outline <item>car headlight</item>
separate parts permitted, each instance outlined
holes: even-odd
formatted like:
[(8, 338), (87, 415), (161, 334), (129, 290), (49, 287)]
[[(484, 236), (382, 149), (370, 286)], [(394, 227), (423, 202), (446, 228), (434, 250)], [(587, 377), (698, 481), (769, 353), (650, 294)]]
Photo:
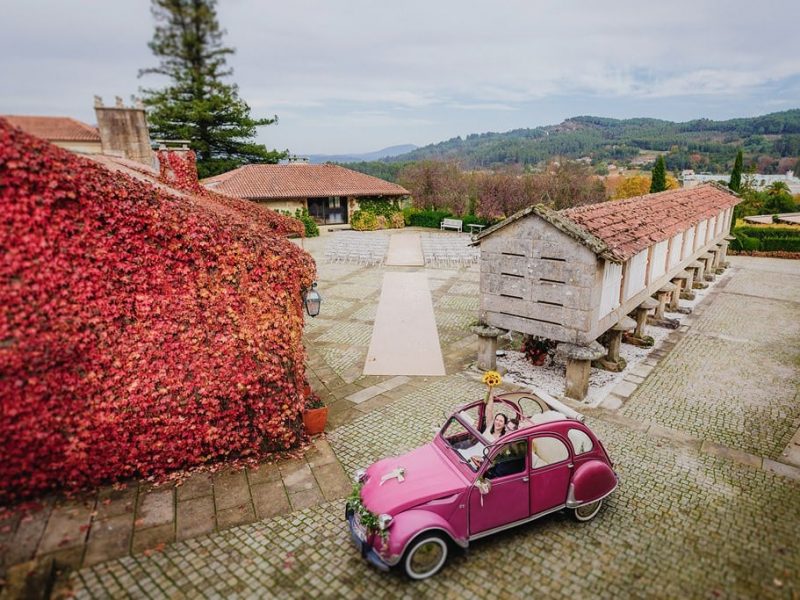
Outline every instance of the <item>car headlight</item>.
[(366, 479), (366, 469), (360, 468), (355, 471), (353, 475), (353, 479), (354, 483), (363, 483)]
[(381, 530), (386, 530), (391, 524), (393, 517), (388, 514), (380, 514), (378, 517), (378, 525)]

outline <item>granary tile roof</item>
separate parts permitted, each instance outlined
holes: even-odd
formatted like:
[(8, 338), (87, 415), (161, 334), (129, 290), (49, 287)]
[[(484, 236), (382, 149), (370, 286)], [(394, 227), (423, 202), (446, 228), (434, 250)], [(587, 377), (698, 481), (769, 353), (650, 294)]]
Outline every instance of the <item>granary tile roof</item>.
[(688, 189), (683, 188), (616, 201), (610, 201), (573, 208), (562, 211), (555, 211), (542, 205), (532, 206), (522, 210), (503, 221), (485, 230), (473, 239), (477, 245), (482, 239), (511, 223), (534, 213), (567, 235), (575, 239), (599, 256), (615, 262), (623, 262), (647, 247), (671, 237), (739, 202), (738, 195), (714, 182)]
[(50, 141), (69, 141), (100, 142), (100, 135), (96, 128), (70, 117), (42, 116), (2, 115), (10, 124), (34, 136)]
[(336, 165), (326, 164), (289, 163), (276, 165), (266, 164), (246, 165), (234, 170), (200, 181), (203, 185), (217, 192), (237, 197), (253, 199), (273, 199), (341, 196), (397, 196), (410, 195), (406, 189), (398, 185)]
[(563, 216), (604, 242), (611, 252), (625, 260), (651, 245), (669, 238), (739, 202), (739, 197), (731, 191), (716, 184), (708, 184), (690, 188), (683, 188), (616, 201), (612, 201), (572, 208), (561, 212)]

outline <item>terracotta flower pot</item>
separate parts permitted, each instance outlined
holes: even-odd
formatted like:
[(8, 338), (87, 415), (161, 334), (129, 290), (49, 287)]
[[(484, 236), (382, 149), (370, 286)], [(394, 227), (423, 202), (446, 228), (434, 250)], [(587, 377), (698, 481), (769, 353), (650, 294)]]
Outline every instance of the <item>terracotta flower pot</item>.
[(319, 434), (323, 432), (327, 422), (328, 412), (328, 407), (322, 407), (320, 408), (304, 410), (303, 415), (303, 423), (307, 434), (311, 436)]

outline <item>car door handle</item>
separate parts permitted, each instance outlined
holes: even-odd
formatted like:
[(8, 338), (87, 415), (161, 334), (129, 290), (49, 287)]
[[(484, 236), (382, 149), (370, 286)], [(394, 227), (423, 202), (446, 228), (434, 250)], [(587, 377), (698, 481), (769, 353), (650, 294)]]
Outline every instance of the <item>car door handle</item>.
[(527, 482), (529, 481), (529, 477), (525, 476), (527, 477), (523, 477), (522, 480), (523, 482)]

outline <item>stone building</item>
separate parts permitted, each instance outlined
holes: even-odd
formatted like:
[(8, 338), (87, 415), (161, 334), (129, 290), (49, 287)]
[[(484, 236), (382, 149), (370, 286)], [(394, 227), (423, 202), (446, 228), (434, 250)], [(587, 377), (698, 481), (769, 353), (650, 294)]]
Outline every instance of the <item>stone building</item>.
[(332, 225), (349, 223), (353, 213), (359, 208), (359, 202), (366, 199), (390, 201), (403, 199), (410, 194), (406, 189), (396, 184), (333, 164), (312, 164), (295, 162), (286, 164), (264, 164), (246, 165), (231, 171), (202, 180), (203, 184), (211, 190), (224, 194), (248, 199), (262, 204), (268, 208), (294, 212), (297, 208), (306, 209), (319, 224)]
[(34, 116), (0, 115), (13, 126), (27, 133), (70, 151), (94, 157), (100, 155), (130, 160), (151, 167), (155, 165), (144, 107), (140, 104), (133, 106), (125, 106), (121, 98), (117, 97), (114, 106), (105, 106), (101, 98), (95, 95), (94, 108), (98, 126), (95, 127), (69, 117), (53, 116)]
[[(738, 196), (717, 184), (706, 184), (695, 188), (670, 190), (661, 193), (579, 207), (557, 212), (540, 205), (527, 208), (486, 230), (474, 239), (481, 249), (480, 316), (482, 322), (494, 328), (515, 331), (564, 343), (568, 353), (582, 356), (584, 361), (602, 357), (607, 352), (594, 342), (612, 328), (622, 331), (635, 329), (630, 317), (644, 304), (661, 319), (667, 302), (674, 307), (681, 292), (685, 292), (723, 261), (734, 206), (739, 202)], [(650, 298), (655, 295), (660, 299), (657, 307)]]

